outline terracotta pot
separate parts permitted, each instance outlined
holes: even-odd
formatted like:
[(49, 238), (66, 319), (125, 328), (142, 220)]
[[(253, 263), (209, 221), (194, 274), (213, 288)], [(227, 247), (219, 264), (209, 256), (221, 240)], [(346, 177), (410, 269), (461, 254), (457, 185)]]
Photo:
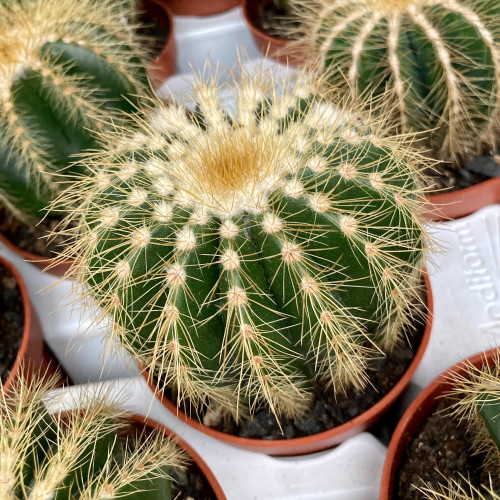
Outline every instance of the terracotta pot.
[(148, 69), (148, 73), (155, 88), (159, 87), (167, 78), (176, 72), (176, 50), (174, 34), (174, 19), (171, 11), (164, 1), (160, 0), (141, 0), (140, 10), (144, 13), (145, 16), (158, 25), (159, 28), (165, 32), (166, 36), (165, 43), (162, 50), (151, 63)]
[(289, 41), (278, 37), (269, 35), (261, 29), (257, 27), (256, 22), (258, 18), (260, 6), (270, 4), (273, 0), (244, 0), (243, 7), (243, 14), (247, 25), (251, 31), (254, 40), (257, 46), (263, 55), (267, 56), (281, 63), (296, 66), (302, 66), (304, 63), (304, 57), (294, 52), (287, 53), (287, 49), (290, 43)]
[(464, 374), (467, 360), (476, 367), (482, 366), (486, 360), (489, 365), (500, 352), (500, 347), (486, 352), (475, 355), (460, 362), (450, 368), (428, 385), (411, 404), (400, 421), (392, 437), (385, 460), (380, 491), (380, 500), (389, 500), (393, 498), (397, 474), (406, 448), (420, 431), (438, 403), (441, 396), (453, 388), (448, 378), (453, 374)]
[(56, 263), (56, 259), (44, 257), (40, 256), (24, 250), (18, 247), (7, 238), (4, 234), (0, 233), (0, 242), (4, 244), (8, 249), (17, 255), (22, 259), (33, 264), (39, 269), (57, 277), (63, 277), (70, 268), (72, 264), (73, 260), (69, 259)]
[(21, 368), (25, 375), (29, 378), (35, 370), (43, 370), (47, 365), (47, 354), (44, 348), (44, 343), (42, 333), (41, 326), (35, 311), (31, 305), (27, 288), (21, 276), (15, 267), (9, 262), (0, 256), (0, 265), (4, 266), (12, 273), (15, 278), (21, 294), (23, 306), (23, 320), (24, 324), (21, 344), (15, 361), (11, 369), (7, 378), (3, 384), (3, 390), (8, 390), (16, 377), (20, 374)]
[(240, 5), (242, 0), (159, 0), (159, 3), (168, 6), (174, 15), (191, 16), (207, 16), (222, 13)]
[(500, 203), (500, 177), (496, 177), (475, 185), (458, 191), (432, 195), (427, 198), (426, 210), (425, 217), (429, 220), (437, 221), (455, 219), (463, 217), (491, 204)]
[(161, 432), (172, 439), (181, 448), (185, 451), (201, 471), (210, 485), (218, 500), (226, 500), (226, 497), (220, 485), (211, 469), (196, 451), (185, 441), (166, 426), (152, 419), (135, 414), (134, 413), (131, 417), (134, 421), (142, 425), (144, 425)]
[(368, 429), (381, 418), (406, 388), (417, 368), (425, 352), (430, 337), (433, 313), (433, 298), (429, 280), (426, 273), (423, 273), (424, 280), (427, 291), (427, 320), (420, 345), (411, 363), (401, 378), (387, 394), (368, 410), (349, 421), (337, 427), (310, 436), (290, 439), (268, 440), (241, 437), (222, 432), (203, 425), (197, 420), (193, 419), (183, 412), (171, 401), (158, 392), (155, 384), (144, 367), (141, 371), (149, 386), (166, 408), (192, 427), (214, 438), (247, 450), (272, 455), (286, 456), (312, 453), (333, 447)]

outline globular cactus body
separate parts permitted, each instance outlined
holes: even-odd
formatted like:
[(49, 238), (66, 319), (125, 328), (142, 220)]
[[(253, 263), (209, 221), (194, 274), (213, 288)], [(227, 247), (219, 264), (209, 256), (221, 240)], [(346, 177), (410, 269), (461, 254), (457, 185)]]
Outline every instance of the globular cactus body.
[[(140, 433), (136, 436), (126, 420), (127, 414), (97, 398), (87, 398), (85, 409), (66, 412), (54, 415), (49, 414), (43, 401), (55, 380), (27, 382), (22, 378), (18, 378), (7, 393), (0, 393), (0, 498), (7, 500), (35, 499), (40, 500), (94, 500), (98, 499), (171, 500), (170, 467), (183, 467), (186, 461), (184, 455), (171, 440), (155, 431), (149, 434)], [(83, 390), (81, 404), (86, 396)]]
[(497, 142), (498, 112), (500, 104), (500, 29), (498, 21), (500, 6), (495, 0), (311, 0), (307, 2), (295, 2), (300, 16), (304, 20), (307, 45), (317, 57), (320, 71), (326, 73), (332, 82), (358, 98), (373, 93), (387, 103), (393, 110), (398, 123), (404, 131), (430, 131), (430, 145), (443, 159), (458, 159), (479, 151), (483, 142), (494, 146)]
[(411, 164), (415, 159), (404, 139), (384, 139), (374, 122), (363, 123), (355, 110), (337, 108), (316, 94), (320, 89), (306, 76), (297, 82), (286, 81), (284, 95), (273, 94), (271, 76), (259, 73), (234, 80), (237, 112), (226, 114), (215, 82), (199, 82), (194, 93), (197, 109), (187, 114), (180, 105), (161, 106), (141, 125), (141, 132), (126, 131), (108, 139), (110, 151), (97, 155), (86, 167), (101, 173), (84, 189), (68, 191), (64, 199), (79, 199), (76, 274), (115, 323), (114, 334), (161, 383), (174, 387), (182, 399), (187, 396), (196, 404), (211, 398), (233, 409), (240, 398), (248, 398), (252, 408), (266, 402), (276, 414), (296, 414), (307, 398), (311, 379), (321, 379), (336, 389), (366, 384), (366, 362), (380, 344), (388, 349), (398, 338), (409, 316), (408, 303), (416, 293), (414, 278), (426, 247), (426, 236), (421, 227), (418, 206), (419, 184)]
[(145, 91), (147, 84), (147, 77), (138, 54), (139, 39), (134, 34), (134, 25), (126, 25), (124, 3), (113, 0), (9, 0), (0, 4), (0, 202), (20, 218), (41, 218), (41, 212), (59, 192), (63, 173), (71, 179), (81, 173), (76, 167), (69, 167), (74, 155), (98, 146), (94, 133), (124, 112), (134, 113), (137, 103), (137, 95)]

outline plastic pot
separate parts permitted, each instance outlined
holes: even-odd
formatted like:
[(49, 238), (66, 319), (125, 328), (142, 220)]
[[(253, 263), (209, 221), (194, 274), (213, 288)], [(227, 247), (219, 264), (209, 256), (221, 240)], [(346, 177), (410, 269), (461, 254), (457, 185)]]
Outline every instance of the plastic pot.
[(499, 353), (500, 349), (496, 348), (470, 357), (454, 365), (439, 376), (424, 389), (412, 403), (404, 414), (393, 434), (388, 450), (384, 466), (380, 494), (380, 500), (389, 500), (393, 498), (397, 475), (406, 448), (420, 431), (438, 403), (440, 397), (451, 390), (452, 386), (450, 379), (451, 374), (464, 374), (468, 362), (477, 367), (481, 367), (485, 362), (490, 364)]
[(242, 0), (154, 0), (166, 6), (171, 10), (174, 15), (191, 16), (196, 16), (196, 17), (213, 15), (225, 12), (240, 5)]
[(171, 11), (163, 0), (141, 0), (140, 9), (144, 14), (147, 23), (149, 19), (157, 25), (165, 34), (165, 43), (161, 51), (150, 64), (148, 71), (150, 77), (155, 88), (159, 87), (167, 78), (176, 72), (176, 50), (174, 34), (174, 19)]
[(258, 28), (256, 22), (258, 18), (261, 6), (270, 4), (273, 0), (244, 0), (243, 7), (243, 13), (245, 21), (251, 32), (255, 43), (263, 55), (267, 56), (281, 63), (296, 66), (302, 66), (304, 62), (303, 56), (291, 51), (287, 52), (290, 41), (274, 36), (270, 35)]
[(150, 418), (141, 416), (137, 414), (133, 414), (130, 418), (139, 424), (145, 425), (157, 431), (161, 432), (168, 437), (169, 437), (181, 448), (185, 451), (203, 474), (211, 487), (215, 495), (218, 500), (226, 500), (226, 497), (221, 487), (214, 474), (207, 464), (195, 450), (185, 441), (166, 426)]
[(433, 300), (431, 287), (426, 272), (423, 276), (427, 292), (427, 320), (420, 345), (411, 363), (401, 378), (387, 394), (368, 410), (349, 421), (337, 427), (309, 436), (289, 439), (269, 440), (239, 437), (205, 426), (197, 420), (193, 419), (183, 412), (170, 400), (158, 391), (153, 380), (146, 369), (142, 369), (142, 373), (149, 386), (166, 408), (192, 427), (205, 434), (231, 445), (244, 449), (269, 455), (287, 456), (308, 454), (331, 448), (368, 429), (381, 418), (406, 388), (417, 368), (425, 352), (430, 337), (433, 313)]
[(4, 234), (0, 233), (0, 242), (6, 246), (11, 251), (17, 255), (22, 259), (31, 263), (39, 269), (57, 277), (63, 277), (70, 268), (73, 261), (70, 258), (63, 261), (57, 261), (53, 258), (43, 257), (21, 249), (8, 239)]
[(475, 212), (484, 207), (493, 204), (500, 203), (500, 177), (496, 177), (470, 187), (457, 191), (433, 195), (427, 197), (427, 201), (425, 217), (429, 220), (438, 221), (454, 219), (460, 218)]
[(44, 348), (42, 332), (39, 320), (34, 310), (31, 305), (27, 288), (21, 276), (15, 267), (8, 261), (0, 256), (0, 264), (6, 267), (14, 276), (21, 294), (23, 306), (23, 332), (21, 342), (17, 356), (8, 376), (3, 384), (3, 389), (7, 391), (22, 369), (27, 377), (29, 378), (33, 372), (47, 367), (47, 354)]

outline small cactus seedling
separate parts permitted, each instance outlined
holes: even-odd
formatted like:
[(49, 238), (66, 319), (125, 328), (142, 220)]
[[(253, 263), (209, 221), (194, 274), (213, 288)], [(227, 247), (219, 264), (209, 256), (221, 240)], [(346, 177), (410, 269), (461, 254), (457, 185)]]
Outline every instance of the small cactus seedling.
[(66, 412), (52, 417), (48, 412), (43, 401), (55, 380), (46, 379), (42, 381), (28, 382), (20, 376), (13, 384), (7, 394), (0, 390), (0, 498), (7, 500), (35, 499), (40, 500), (59, 499), (92, 500), (98, 499), (171, 500), (169, 468), (183, 466), (186, 460), (174, 443), (156, 431), (127, 442), (128, 438), (117, 436), (127, 429), (126, 414), (94, 398), (88, 404), (85, 410)]
[(124, 5), (129, 5), (131, 18), (135, 9), (127, 1), (118, 0), (4, 0), (0, 5), (0, 203), (21, 220), (41, 218), (43, 210), (59, 192), (63, 173), (70, 179), (82, 173), (76, 166), (69, 166), (74, 155), (97, 147), (95, 133), (125, 112), (130, 113), (136, 109), (137, 95), (145, 92), (148, 82), (145, 70), (138, 55), (141, 41), (134, 33), (136, 27), (126, 21)]
[[(311, 381), (317, 379), (336, 390), (351, 386), (362, 387), (367, 383), (366, 362), (381, 348), (389, 349), (401, 337), (402, 329), (413, 317), (408, 303), (417, 295), (416, 279), (427, 244), (419, 209), (420, 184), (412, 164), (422, 159), (409, 147), (409, 137), (384, 137), (384, 123), (367, 118), (351, 105), (340, 109), (321, 96), (322, 86), (306, 73), (294, 79), (286, 76), (280, 85), (263, 69), (253, 74), (229, 75), (221, 89), (215, 80), (199, 79), (193, 89), (194, 108), (188, 112), (179, 104), (156, 104), (148, 119), (138, 120), (136, 128), (105, 136), (110, 150), (95, 155), (85, 166), (97, 174), (81, 187), (70, 189), (59, 201), (79, 204), (73, 217), (79, 226), (73, 253), (76, 258), (75, 275), (115, 324), (113, 335), (163, 384), (174, 387), (181, 401), (186, 397), (200, 405), (210, 397), (236, 412), (243, 399), (251, 410), (264, 403), (276, 414), (296, 414), (307, 400)], [(234, 92), (235, 108), (228, 112), (222, 100), (222, 92)]]
[(498, 129), (498, 112), (500, 107), (500, 6), (498, 0), (309, 0), (293, 2), (305, 26), (307, 51), (316, 53), (320, 72), (325, 72), (332, 83), (342, 86), (345, 92), (359, 98), (372, 93), (384, 100), (394, 111), (398, 123), (403, 131), (420, 131), (431, 130), (429, 146), (443, 159), (459, 160), (478, 151), (482, 144), (496, 145)]

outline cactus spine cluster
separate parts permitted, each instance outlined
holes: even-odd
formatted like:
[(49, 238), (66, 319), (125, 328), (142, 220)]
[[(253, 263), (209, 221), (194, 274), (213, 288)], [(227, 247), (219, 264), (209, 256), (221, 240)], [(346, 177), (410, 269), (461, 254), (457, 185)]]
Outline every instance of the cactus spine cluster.
[[(162, 385), (174, 387), (181, 403), (184, 397), (199, 405), (210, 398), (236, 412), (242, 399), (252, 409), (264, 403), (276, 414), (296, 414), (307, 400), (311, 381), (317, 379), (337, 390), (351, 386), (362, 387), (367, 382), (366, 363), (381, 348), (391, 348), (414, 313), (408, 305), (418, 291), (414, 281), (428, 243), (419, 212), (420, 185), (413, 166), (420, 158), (410, 149), (407, 137), (383, 137), (384, 124), (359, 114), (352, 106), (339, 109), (321, 96), (321, 85), (305, 73), (295, 79), (285, 76), (280, 86), (266, 70), (239, 77), (230, 74), (221, 89), (215, 80), (199, 79), (193, 89), (194, 109), (187, 112), (180, 104), (156, 105), (147, 120), (138, 120), (139, 131), (130, 128), (107, 136), (108, 151), (95, 155), (85, 166), (97, 174), (86, 185), (71, 189), (60, 200), (80, 205), (72, 217), (80, 224), (72, 255), (77, 258), (73, 272), (114, 323), (113, 334)], [(235, 110), (227, 112), (221, 96), (227, 91), (234, 92)]]
[(183, 453), (161, 433), (153, 431), (149, 434), (141, 434), (136, 438), (131, 434), (133, 441), (127, 441), (127, 414), (104, 402), (100, 396), (87, 398), (85, 409), (50, 415), (43, 401), (56, 380), (46, 377), (42, 380), (28, 381), (19, 376), (6, 394), (0, 388), (0, 497), (4, 500), (20, 500), (24, 499), (43, 500), (53, 499), (62, 500), (131, 499), (171, 500), (169, 468), (183, 466), (186, 461)]
[(493, 146), (497, 143), (500, 101), (500, 4), (495, 0), (309, 0), (295, 3), (303, 22), (306, 45), (317, 57), (320, 71), (324, 71), (332, 82), (357, 98), (373, 93), (387, 103), (393, 110), (398, 123), (404, 131), (430, 131), (429, 145), (441, 158), (458, 160), (478, 151), (483, 143)]
[(6, 0), (0, 3), (0, 203), (21, 219), (38, 218), (60, 190), (61, 174), (70, 179), (82, 173), (77, 168), (70, 165), (74, 155), (97, 147), (95, 133), (125, 112), (132, 113), (137, 103), (136, 95), (146, 92), (147, 77), (139, 55), (140, 40), (134, 33), (134, 26), (126, 21), (125, 10), (129, 10), (132, 19), (134, 12), (133, 5), (121, 0)]

